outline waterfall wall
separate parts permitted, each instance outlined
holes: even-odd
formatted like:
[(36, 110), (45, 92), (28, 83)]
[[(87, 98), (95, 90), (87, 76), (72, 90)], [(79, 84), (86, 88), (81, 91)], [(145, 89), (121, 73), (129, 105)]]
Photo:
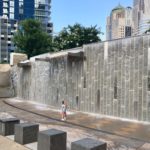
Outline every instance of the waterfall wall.
[[(143, 121), (150, 121), (150, 83), (150, 35), (146, 35), (144, 36), (134, 37), (105, 42), (84, 45), (82, 49), (70, 50), (65, 52), (60, 52), (56, 54), (51, 54), (51, 58), (46, 59), (50, 54), (40, 56), (41, 59), (33, 60), (31, 68), (19, 68), (17, 72), (18, 78), (16, 90), (17, 90), (17, 95), (27, 100), (32, 100), (57, 107), (59, 108), (62, 100), (67, 100), (70, 108), (73, 109), (85, 112), (89, 112), (118, 117), (138, 120)], [(84, 58), (71, 52), (75, 53), (80, 51), (84, 52)]]

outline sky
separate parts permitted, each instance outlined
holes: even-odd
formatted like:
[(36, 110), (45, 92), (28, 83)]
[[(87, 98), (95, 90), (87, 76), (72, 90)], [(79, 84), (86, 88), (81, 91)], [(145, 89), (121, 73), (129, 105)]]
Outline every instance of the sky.
[(51, 21), (53, 22), (54, 28), (54, 34), (56, 34), (60, 32), (63, 28), (63, 27), (67, 27), (69, 25), (74, 25), (75, 23), (79, 23), (84, 26), (88, 27), (97, 25), (98, 29), (100, 26), (102, 33), (103, 31), (104, 35), (100, 36), (102, 40), (105, 40), (106, 24), (106, 20), (107, 16), (109, 16), (112, 9), (120, 3), (121, 5), (125, 7), (130, 6), (132, 7), (133, 5), (133, 0), (118, 0), (120, 1), (114, 0), (52, 0), (51, 11)]

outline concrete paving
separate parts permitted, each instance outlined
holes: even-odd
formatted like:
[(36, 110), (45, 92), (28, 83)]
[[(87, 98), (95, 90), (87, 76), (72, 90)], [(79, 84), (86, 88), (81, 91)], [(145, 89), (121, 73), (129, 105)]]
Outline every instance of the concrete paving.
[(30, 150), (24, 146), (20, 145), (21, 144), (18, 144), (12, 140), (10, 140), (10, 139), (6, 137), (0, 136), (0, 150)]
[[(122, 120), (103, 117), (99, 115), (95, 115), (78, 112), (68, 112), (69, 114), (66, 122), (74, 125), (81, 126), (100, 131), (107, 133), (118, 135), (125, 137), (136, 139), (141, 141), (150, 142), (150, 123), (145, 123), (132, 121), (128, 121)], [(49, 117), (53, 119), (60, 120), (60, 115), (59, 110), (53, 108), (46, 105), (39, 104), (26, 101), (15, 100), (13, 99), (8, 99), (10, 100), (5, 100), (5, 102), (11, 105), (19, 108), (22, 109), (33, 112), (33, 113), (40, 114), (44, 116)]]
[[(150, 124), (146, 123), (135, 122), (119, 120), (118, 119), (106, 118), (98, 115), (86, 114), (78, 112), (68, 112), (68, 117), (66, 122), (61, 122), (60, 119), (60, 115), (59, 110), (56, 109), (45, 105), (35, 103), (28, 101), (27, 102), (19, 100), (15, 98), (16, 99), (5, 99), (6, 104), (1, 99), (0, 104), (0, 110), (6, 112), (23, 120), (31, 122), (36, 122), (40, 123), (40, 130), (48, 129), (49, 128), (53, 128), (61, 130), (66, 131), (68, 135), (67, 144), (68, 150), (70, 149), (71, 142), (78, 140), (85, 137), (89, 137), (97, 139), (103, 141), (107, 142), (108, 146), (108, 150), (150, 150), (149, 135), (150, 137)], [(36, 149), (36, 144), (30, 144), (26, 145), (31, 149)], [(25, 110), (27, 111), (20, 110), (14, 107), (17, 107)]]

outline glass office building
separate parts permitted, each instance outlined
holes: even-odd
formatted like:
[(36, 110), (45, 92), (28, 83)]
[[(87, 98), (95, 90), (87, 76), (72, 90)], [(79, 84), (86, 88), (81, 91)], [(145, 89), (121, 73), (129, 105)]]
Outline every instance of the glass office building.
[(43, 24), (43, 28), (46, 32), (51, 33), (52, 33), (53, 28), (53, 24), (50, 22), (50, 18), (51, 10), (50, 12), (51, 6), (51, 0), (19, 0), (19, 16), (18, 20), (23, 20), (29, 18), (33, 18), (39, 20)]
[(50, 22), (50, 18), (51, 10), (50, 12), (51, 6), (51, 0), (35, 0), (35, 1), (34, 5), (35, 3), (34, 10), (35, 8), (34, 13), (34, 18), (40, 20), (42, 22), (43, 26), (43, 27), (47, 33), (52, 33), (53, 28), (53, 24)]
[(4, 18), (15, 19), (19, 21), (22, 20), (29, 18), (34, 18), (40, 20), (44, 27), (48, 32), (52, 32), (52, 26), (53, 26), (51, 22), (50, 23), (50, 18), (51, 10), (50, 12), (51, 6), (51, 0), (0, 0), (0, 16), (3, 16)]
[(138, 35), (145, 34), (145, 30), (146, 32), (150, 27), (149, 20), (150, 22), (150, 0), (134, 0), (134, 9), (133, 7), (134, 11), (133, 15), (134, 29), (134, 35)]
[(13, 36), (16, 31), (17, 31), (18, 25), (17, 21), (13, 19), (11, 19), (0, 17), (0, 62), (9, 62), (9, 56), (10, 52), (13, 52), (15, 47), (14, 46), (13, 42), (12, 41)]
[(50, 19), (50, 11), (51, 5), (50, 7), (51, 0), (35, 0), (35, 14), (34, 15), (36, 19), (41, 20), (41, 22), (45, 22), (45, 23), (49, 21)]
[(19, 16), (18, 20), (23, 20), (29, 18), (34, 18), (34, 0), (19, 0)]
[(0, 0), (0, 16), (3, 16), (5, 18), (14, 19), (18, 19), (19, 13), (19, 0)]
[(43, 26), (43, 31), (44, 29), (47, 33), (51, 34), (53, 29), (53, 25), (50, 21), (50, 17), (51, 11), (50, 13), (51, 5), (50, 7), (51, 0), (0, 0), (0, 62), (7, 61), (8, 63), (9, 59), (9, 53), (13, 51), (14, 49), (14, 45), (12, 41), (14, 33), (15, 32), (17, 31), (18, 26), (18, 22), (25, 19), (30, 18), (32, 18), (40, 20)]
[(9, 62), (9, 54), (14, 51), (14, 45), (12, 41), (14, 33), (15, 31), (16, 33), (18, 25), (19, 11), (19, 0), (0, 0), (0, 62)]

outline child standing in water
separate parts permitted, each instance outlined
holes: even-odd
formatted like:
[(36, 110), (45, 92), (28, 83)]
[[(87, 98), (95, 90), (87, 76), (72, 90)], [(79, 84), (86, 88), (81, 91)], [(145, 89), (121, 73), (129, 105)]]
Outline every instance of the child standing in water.
[(61, 120), (65, 121), (67, 116), (66, 112), (67, 110), (67, 106), (64, 101), (62, 101), (61, 110)]

